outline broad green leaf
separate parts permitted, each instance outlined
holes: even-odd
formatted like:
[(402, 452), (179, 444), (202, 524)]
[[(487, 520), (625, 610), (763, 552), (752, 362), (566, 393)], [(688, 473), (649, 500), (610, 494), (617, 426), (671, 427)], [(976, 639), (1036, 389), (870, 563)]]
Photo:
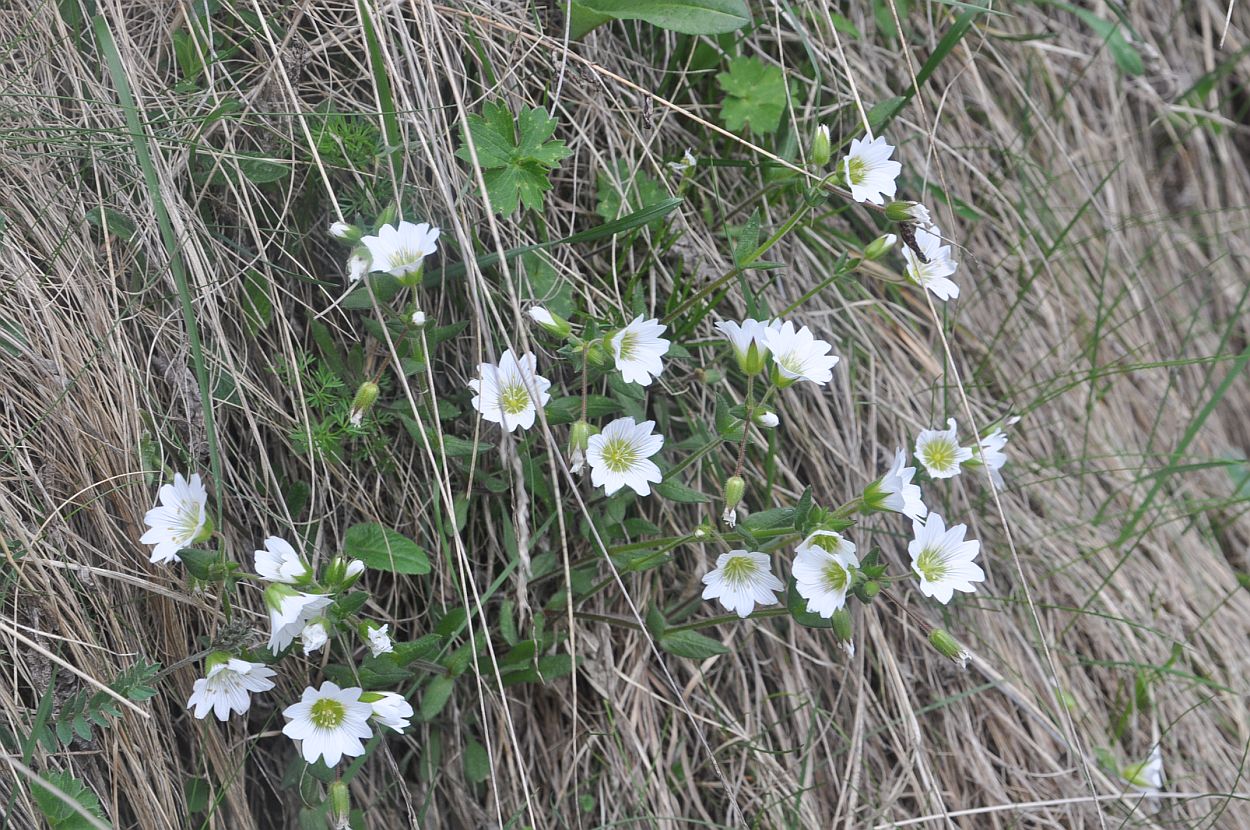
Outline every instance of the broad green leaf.
[(344, 537), (343, 550), (345, 555), (362, 560), (368, 567), (397, 573), (421, 575), (430, 572), (430, 566), (426, 552), (413, 541), (395, 531), (375, 523), (362, 523), (349, 528)]
[(523, 108), (516, 117), (503, 105), (491, 102), (484, 105), (482, 115), (468, 115), (468, 135), (462, 137), (462, 145), (455, 155), (472, 165), (474, 159), (467, 140), (471, 137), (491, 205), (494, 210), (503, 215), (512, 215), (520, 204), (531, 210), (540, 210), (544, 193), (552, 187), (547, 177), (551, 169), (571, 153), (562, 141), (549, 141), (558, 123), (542, 108)]
[[(668, 193), (661, 184), (643, 170), (630, 170), (630, 166), (625, 160), (616, 160), (613, 171), (599, 171), (597, 178), (597, 189), (598, 201), (596, 211), (606, 221), (616, 220), (625, 210), (636, 210), (660, 204), (668, 199)], [(655, 229), (663, 226), (663, 217), (658, 217), (649, 224)]]
[(440, 675), (433, 678), (427, 686), (422, 697), (419, 709), (420, 716), (423, 721), (430, 721), (442, 711), (450, 697), (454, 686), (454, 678)]
[(37, 783), (32, 785), (32, 796), (51, 830), (89, 830), (96, 826), (85, 815), (90, 815), (107, 825), (98, 797), (80, 781), (65, 771), (47, 774), (43, 780), (72, 800), (67, 802), (62, 796)]
[(134, 235), (136, 231), (136, 227), (133, 221), (119, 212), (111, 208), (98, 206), (86, 212), (85, 218), (91, 224), (125, 241), (129, 241)]
[(728, 70), (718, 74), (717, 81), (726, 95), (721, 108), (721, 117), (727, 129), (737, 132), (747, 128), (758, 134), (769, 134), (777, 130), (788, 103), (788, 87), (782, 70), (778, 67), (766, 64), (757, 58), (741, 56), (730, 61)]
[(685, 34), (696, 35), (720, 34), (734, 31), (752, 22), (751, 14), (744, 0), (577, 0), (577, 4), (589, 12), (609, 18), (628, 20), (642, 20), (656, 26)]
[(808, 601), (799, 595), (796, 589), (796, 581), (792, 576), (788, 581), (788, 586), (786, 604), (788, 612), (797, 622), (805, 627), (823, 629), (832, 629), (833, 623), (831, 619), (824, 618), (807, 610)]
[(680, 630), (665, 632), (658, 640), (659, 645), (663, 650), (675, 655), (698, 660), (702, 660), (718, 654), (728, 653), (729, 649), (716, 640), (692, 630)]
[(466, 779), (473, 783), (482, 783), (490, 777), (491, 771), (488, 753), (481, 743), (475, 740), (470, 740), (465, 746), (463, 762)]

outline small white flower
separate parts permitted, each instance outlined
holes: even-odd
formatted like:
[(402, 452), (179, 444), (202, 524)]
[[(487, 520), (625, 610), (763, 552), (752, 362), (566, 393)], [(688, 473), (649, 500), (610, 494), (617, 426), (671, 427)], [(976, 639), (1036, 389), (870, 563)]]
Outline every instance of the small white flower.
[(811, 534), (797, 547), (793, 570), (798, 594), (808, 601), (807, 610), (827, 619), (846, 604), (846, 597), (853, 580), (853, 569), (859, 566), (855, 545), (838, 533), (826, 530), (817, 530)]
[(908, 209), (908, 213), (912, 221), (924, 227), (931, 226), (932, 222), (930, 213), (924, 205), (919, 203), (912, 203)]
[(366, 565), (361, 559), (352, 559), (347, 564), (345, 570), (345, 579), (353, 579), (357, 577), (366, 570)]
[(270, 678), (275, 675), (275, 671), (261, 663), (254, 663), (220, 654), (220, 660), (215, 662), (211, 656), (205, 678), (197, 679), (193, 685), (193, 692), (187, 703), (188, 710), (194, 708), (194, 717), (203, 720), (211, 709), (218, 720), (227, 721), (231, 713), (244, 714), (250, 709), (250, 694), (271, 690), (275, 684)]
[(440, 231), (426, 223), (416, 224), (401, 220), (397, 228), (391, 225), (383, 225), (376, 236), (363, 236), (360, 242), (369, 249), (375, 270), (384, 271), (401, 278), (422, 271), (424, 257), (436, 253)]
[(256, 572), (267, 581), (289, 584), (295, 584), (306, 580), (311, 574), (309, 567), (291, 545), (280, 537), (270, 536), (264, 540), (264, 550), (254, 551)]
[[(486, 363), (478, 365), (479, 377), (469, 381), (468, 386), (476, 393), (472, 399), (472, 404), (485, 420), (501, 424), (506, 431), (512, 432), (518, 427), (529, 430), (534, 424), (538, 407), (545, 407), (549, 400), (550, 381), (536, 374), (536, 356), (532, 353), (525, 353), (518, 359), (509, 348), (502, 355), (498, 366)], [(539, 398), (535, 404), (535, 394)]]
[(380, 699), (369, 702), (372, 709), (372, 716), (380, 725), (388, 727), (396, 732), (401, 733), (410, 725), (409, 719), (413, 716), (414, 712), (413, 708), (403, 696), (389, 691), (379, 693), (371, 693), (367, 696), (380, 695)]
[(978, 442), (981, 451), (979, 455), (974, 455), (973, 461), (979, 463), (983, 461), (990, 472), (992, 481), (996, 489), (1002, 490), (1006, 486), (1000, 470), (1008, 460), (1004, 448), (1009, 439), (1000, 427)]
[(281, 583), (274, 583), (265, 590), (265, 602), (270, 614), (271, 634), (268, 646), (273, 654), (277, 654), (287, 647), (296, 637), (301, 635), (305, 627), (333, 602), (330, 597), (303, 593)]
[(1126, 767), (1122, 772), (1123, 777), (1140, 793), (1149, 796), (1156, 796), (1162, 791), (1164, 780), (1163, 760), (1160, 746), (1156, 743), (1151, 749), (1147, 761)]
[(726, 507), (722, 514), (722, 520), (728, 527), (732, 528), (736, 527), (737, 517), (737, 511), (733, 508)]
[(971, 592), (975, 590), (973, 583), (985, 581), (984, 571), (973, 561), (979, 553), (979, 540), (964, 540), (966, 525), (959, 524), (947, 529), (941, 516), (931, 512), (926, 521), (913, 521), (914, 539), (909, 542), (908, 550), (912, 561), (912, 568), (919, 578), (921, 593), (945, 604), (951, 600), (954, 591)]
[(364, 256), (354, 254), (349, 257), (347, 265), (349, 282), (354, 282), (358, 281), (370, 272), (372, 264), (371, 258)]
[(427, 321), (427, 317), (424, 311), (420, 310), (415, 310), (412, 314), (410, 320), (412, 325), (417, 328), (421, 328), (425, 326)]
[(887, 509), (907, 516), (913, 520), (922, 518), (929, 512), (923, 501), (920, 487), (911, 482), (917, 469), (906, 465), (906, 452), (902, 449), (897, 449), (894, 461), (889, 470), (882, 479), (879, 486), (884, 495), (883, 506)]
[(776, 319), (764, 322), (748, 318), (739, 323), (728, 321), (717, 322), (714, 327), (731, 343), (739, 367), (747, 374), (755, 374), (763, 370), (769, 350), (767, 342), (767, 332), (771, 330), (781, 330), (782, 322)]
[(917, 228), (914, 235), (916, 244), (924, 254), (928, 262), (921, 262), (915, 251), (905, 245), (902, 250), (907, 266), (905, 270), (906, 274), (913, 282), (930, 291), (939, 299), (945, 301), (959, 297), (959, 286), (948, 277), (956, 271), (957, 265), (951, 255), (951, 246), (942, 245), (941, 232), (935, 225), (928, 228)]
[(556, 322), (553, 316), (546, 308), (539, 306), (532, 306), (527, 312), (532, 319), (541, 326), (548, 327), (552, 327), (556, 326)]
[(956, 421), (952, 418), (948, 420), (948, 429), (944, 430), (929, 429), (921, 431), (917, 438), (915, 448), (915, 457), (923, 464), (932, 479), (952, 478), (960, 473), (960, 465), (973, 457), (972, 448), (960, 447), (958, 443)]
[(570, 463), (569, 470), (572, 475), (579, 475), (583, 472), (586, 461), (586, 454), (584, 450), (579, 447), (575, 447), (571, 452), (569, 461)]
[(342, 221), (335, 221), (329, 227), (328, 231), (331, 236), (337, 239), (344, 239), (348, 237), (352, 230), (352, 225)]
[(681, 174), (697, 165), (697, 160), (693, 154), (691, 149), (687, 149), (684, 153), (680, 161), (674, 162), (668, 162), (667, 165), (674, 173)]
[(767, 411), (756, 416), (755, 421), (760, 427), (769, 429), (776, 428), (779, 424), (779, 418), (775, 412)]
[(777, 603), (776, 592), (784, 591), (784, 584), (771, 572), (769, 556), (765, 553), (742, 550), (733, 550), (717, 557), (715, 569), (701, 577), (705, 587), (701, 597), (706, 600), (718, 598), (725, 608), (743, 618), (748, 617), (756, 604), (769, 605)]
[(773, 357), (774, 362), (780, 376), (779, 385), (787, 385), (803, 379), (823, 386), (832, 379), (832, 369), (839, 361), (839, 356), (827, 354), (833, 349), (829, 343), (816, 339), (808, 327), (804, 326), (796, 331), (793, 322), (787, 321), (776, 329), (766, 329), (765, 341)]
[(151, 563), (181, 562), (178, 550), (206, 539), (212, 532), (206, 507), (207, 492), (199, 474), (192, 474), (188, 481), (179, 473), (175, 473), (173, 484), (163, 484), (159, 490), (161, 506), (152, 508), (144, 515), (144, 523), (150, 527), (140, 538), (140, 543), (154, 545), (150, 558)]
[(388, 634), (389, 624), (385, 624), (376, 628), (370, 627), (367, 632), (369, 644), (372, 656), (377, 657), (384, 653), (390, 653), (394, 650), (392, 641)]
[(893, 199), (896, 192), (896, 180), (901, 171), (901, 163), (889, 160), (895, 148), (882, 137), (868, 140), (867, 136), (863, 139), (853, 139), (848, 152), (841, 167), (853, 197), (856, 201), (883, 205), (887, 199)]
[(612, 495), (626, 485), (640, 495), (645, 496), (650, 494), (650, 483), (662, 482), (662, 475), (657, 465), (649, 459), (663, 448), (664, 436), (653, 433), (654, 421), (637, 422), (630, 416), (613, 420), (599, 433), (589, 437), (586, 458), (591, 468), (591, 479), (594, 487), (604, 486), (606, 495)]
[(315, 621), (305, 626), (300, 633), (300, 637), (304, 655), (309, 655), (324, 647), (328, 640), (328, 633), (322, 621)]
[(641, 314), (612, 337), (609, 342), (617, 366), (626, 382), (647, 386), (663, 371), (662, 356), (667, 353), (671, 342), (659, 336), (666, 330), (666, 326), (658, 323), (657, 319), (644, 320)]
[(373, 706), (360, 700), (362, 691), (358, 686), (342, 689), (330, 681), (325, 681), (319, 690), (308, 686), (303, 693), (301, 701), (286, 708), (282, 714), (290, 721), (283, 727), (283, 733), (294, 740), (301, 741), (301, 753), (307, 763), (314, 764), (320, 757), (328, 767), (335, 767), (343, 756), (355, 757), (363, 754), (365, 750), (362, 740), (372, 737), (373, 732), (368, 722), (373, 713)]

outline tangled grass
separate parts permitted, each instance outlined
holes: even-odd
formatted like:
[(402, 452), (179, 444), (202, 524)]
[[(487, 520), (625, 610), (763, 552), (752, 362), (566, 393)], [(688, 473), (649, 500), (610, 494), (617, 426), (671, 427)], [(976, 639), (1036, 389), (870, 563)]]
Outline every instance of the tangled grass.
[[(164, 468), (204, 470), (233, 520), (223, 531), (229, 556), (244, 562), (266, 532), (294, 528), (325, 557), (354, 521), (385, 521), (437, 551), (428, 578), (372, 576), (374, 610), (409, 638), (427, 632), (451, 609), (511, 609), (529, 626), (567, 572), (525, 578), (539, 553), (576, 564), (592, 554), (554, 461), (549, 473), (566, 517), (553, 525), (505, 442), (460, 418), (458, 437), (497, 443), (473, 462), (509, 487), (496, 495), (394, 422), (335, 454), (316, 451), (319, 394), (336, 399), (326, 357), (338, 348), (357, 369), (393, 369), (394, 354), (365, 327), (371, 312), (343, 302), (342, 254), (323, 233), (337, 212), (373, 214), (394, 198), (422, 205), (452, 251), (484, 255), (593, 228), (599, 177), (630, 198), (642, 176), (673, 189), (665, 164), (690, 146), (702, 161), (668, 227), (627, 248), (605, 242), (554, 247), (543, 280), (598, 312), (627, 308), (634, 283), (654, 309), (731, 269), (732, 231), (758, 207), (766, 230), (785, 220), (777, 183), (817, 122), (849, 136), (865, 107), (905, 92), (933, 53), (947, 50), (891, 127), (908, 178), (958, 246), (965, 295), (937, 314), (923, 296), (861, 272), (807, 297), (797, 314), (839, 344), (846, 368), (821, 394), (791, 391), (776, 454), (752, 455), (751, 474), (791, 501), (807, 486), (832, 499), (862, 490), (900, 439), (952, 415), (979, 423), (1018, 413), (1002, 507), (964, 476), (944, 492), (983, 544), (987, 589), (941, 613), (905, 592), (863, 610), (849, 661), (820, 633), (775, 619), (711, 629), (732, 651), (697, 663), (657, 651), (630, 611), (693, 594), (716, 549), (684, 546), (669, 566), (614, 582), (586, 603), (562, 646), (581, 662), (569, 678), (500, 689), (487, 662), (436, 717), (385, 745), (351, 787), (369, 827), (688, 827), (1250, 827), (1245, 781), (1250, 624), (1246, 376), (1250, 188), (1245, 8), (1204, 0), (1134, 4), (1012, 4), (981, 15), (947, 48), (961, 3), (756, 3), (754, 27), (701, 45), (643, 24), (616, 23), (565, 45), (558, 7), (514, 0), (280, 3), (179, 3), (67, 0), (0, 9), (0, 269), (0, 431), (3, 672), (4, 827), (39, 827), (29, 776), (67, 769), (95, 793), (115, 827), (294, 828), (309, 783), (291, 779), (291, 751), (273, 706), (245, 724), (194, 721), (183, 706), (199, 668), (185, 660), (225, 627), (214, 598), (188, 591), (181, 573), (148, 565), (140, 523)], [(570, 149), (541, 213), (499, 218), (484, 209), (472, 169), (455, 157), (464, 120), (487, 100), (550, 108)], [(429, 379), (435, 395), (458, 396), (477, 363), (509, 345), (535, 349), (521, 311), (541, 294), (537, 276), (515, 259), (419, 293), (432, 320), (470, 324), (442, 347)], [(871, 217), (833, 202), (768, 255), (784, 267), (750, 273), (750, 288), (784, 309), (830, 278), (840, 252), (871, 237)], [(719, 129), (715, 70), (725, 49), (781, 66), (795, 82), (781, 133), (744, 139)], [(55, 751), (30, 739), (33, 723), (54, 721), (73, 696), (111, 682), (136, 661), (162, 664), (155, 697)], [(711, 349), (698, 349), (655, 389), (671, 417), (690, 424), (712, 419)], [(1169, 791), (1146, 804), (1114, 772), (1162, 744)], [(659, 502), (643, 509), (665, 536), (690, 532), (708, 508)], [(946, 626), (974, 653), (965, 673), (927, 647), (924, 625)], [(188, 31), (209, 31), (221, 60), (205, 65)], [(383, 396), (402, 403), (413, 379), (393, 370)], [(111, 68), (93, 20), (96, 6), (118, 56)], [(738, 283), (716, 309), (729, 318), (745, 308)], [(263, 621), (258, 593), (244, 591), (239, 613)], [(897, 557), (903, 542), (879, 526), (873, 542)], [(446, 522), (447, 495), (466, 504), (463, 523)], [(489, 747), (487, 776), (465, 761)], [(276, 699), (299, 695), (289, 678)], [(888, 33), (896, 11), (906, 37)]]

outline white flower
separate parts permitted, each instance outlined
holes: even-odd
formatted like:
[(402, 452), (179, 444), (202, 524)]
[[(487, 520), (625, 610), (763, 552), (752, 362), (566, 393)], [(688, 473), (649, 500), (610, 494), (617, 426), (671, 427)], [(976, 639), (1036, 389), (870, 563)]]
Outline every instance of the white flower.
[(211, 709), (218, 720), (227, 721), (232, 711), (242, 715), (250, 709), (250, 693), (268, 691), (274, 687), (274, 682), (268, 678), (275, 676), (275, 671), (260, 663), (253, 663), (219, 653), (210, 657), (206, 677), (196, 680), (193, 685), (193, 692), (187, 703), (188, 710), (194, 707), (194, 717), (203, 720)]
[(403, 696), (389, 691), (379, 693), (369, 693), (367, 697), (380, 696), (378, 700), (369, 701), (372, 708), (372, 716), (380, 724), (390, 728), (396, 732), (402, 733), (410, 724), (409, 718), (413, 716), (414, 712), (413, 708)]
[(531, 318), (540, 325), (546, 327), (552, 327), (556, 326), (555, 320), (551, 313), (543, 307), (539, 306), (532, 306), (527, 312)]
[(911, 481), (917, 469), (906, 465), (906, 452), (902, 449), (898, 449), (893, 463), (878, 485), (883, 497), (882, 507), (907, 516), (913, 520), (922, 518), (929, 512), (923, 501), (920, 488)]
[(904, 273), (914, 282), (930, 291), (939, 299), (946, 301), (959, 296), (959, 286), (947, 277), (955, 272), (957, 265), (951, 257), (951, 247), (942, 243), (939, 229), (932, 225), (929, 229), (917, 228), (914, 235), (916, 244), (924, 254), (928, 262), (921, 262), (915, 251), (905, 245), (902, 250), (907, 266)]
[(388, 633), (389, 623), (376, 628), (370, 627), (367, 632), (367, 635), (372, 656), (377, 657), (384, 653), (388, 653), (393, 652), (393, 645)]
[(159, 490), (160, 506), (149, 510), (143, 520), (150, 528), (139, 538), (142, 543), (155, 546), (150, 557), (150, 562), (159, 563), (179, 562), (178, 550), (204, 540), (211, 534), (211, 526), (206, 508), (207, 492), (199, 474), (192, 474), (188, 482), (180, 473), (176, 473), (172, 484), (163, 484)]
[(354, 254), (349, 257), (347, 265), (349, 282), (354, 282), (358, 281), (370, 272), (372, 263), (371, 258), (364, 256)]
[[(498, 366), (486, 363), (478, 365), (479, 378), (468, 381), (468, 386), (476, 392), (471, 403), (487, 421), (501, 424), (506, 431), (512, 432), (518, 427), (529, 429), (534, 424), (538, 407), (545, 407), (549, 400), (550, 381), (536, 374), (536, 356), (532, 353), (525, 353), (518, 359), (509, 348), (502, 355)], [(539, 400), (535, 404), (535, 394)]]
[(769, 429), (776, 428), (779, 424), (779, 418), (776, 413), (769, 411), (765, 411), (755, 417), (755, 421), (760, 427)]
[(300, 634), (304, 655), (309, 655), (324, 647), (328, 640), (328, 633), (322, 621), (315, 621), (305, 626)]
[(1156, 743), (1151, 749), (1147, 761), (1126, 767), (1122, 772), (1123, 776), (1135, 790), (1144, 795), (1151, 796), (1157, 795), (1161, 792), (1164, 782), (1163, 760), (1160, 746)]
[(932, 479), (953, 478), (960, 473), (960, 465), (973, 457), (972, 449), (965, 447), (960, 447), (958, 443), (956, 421), (952, 417), (948, 422), (948, 430), (929, 429), (921, 431), (917, 438), (915, 448), (915, 456), (923, 465)]
[(353, 228), (351, 224), (341, 221), (335, 221), (329, 227), (328, 231), (331, 236), (337, 239), (345, 239), (350, 235)]
[(753, 611), (755, 604), (768, 605), (777, 603), (775, 593), (784, 590), (784, 584), (771, 572), (769, 556), (765, 553), (742, 550), (733, 550), (717, 557), (715, 569), (701, 577), (706, 587), (701, 595), (705, 600), (718, 598), (725, 608), (745, 618)]
[(726, 507), (722, 514), (722, 520), (728, 527), (732, 528), (736, 527), (737, 517), (737, 512), (735, 508)]
[(415, 310), (412, 314), (410, 320), (411, 324), (418, 329), (424, 327), (427, 321), (427, 317), (424, 311), (420, 310)]
[(855, 545), (836, 532), (825, 530), (817, 530), (811, 534), (797, 547), (793, 570), (796, 590), (800, 596), (808, 600), (807, 610), (827, 619), (846, 604), (846, 597), (853, 578), (852, 569), (859, 566)]
[(604, 486), (606, 495), (612, 495), (626, 485), (640, 495), (645, 496), (650, 494), (650, 483), (662, 482), (662, 475), (657, 465), (649, 459), (663, 448), (664, 436), (653, 433), (654, 421), (635, 422), (631, 416), (613, 420), (599, 433), (589, 437), (586, 458), (591, 468), (591, 479), (594, 487)]
[(331, 604), (331, 597), (302, 593), (281, 583), (274, 583), (265, 590), (265, 602), (270, 614), (271, 636), (268, 644), (272, 653), (277, 654), (287, 647), (296, 637), (301, 635), (305, 627), (327, 607)]
[(374, 270), (385, 271), (396, 277), (403, 277), (421, 272), (424, 258), (436, 252), (440, 231), (426, 223), (415, 224), (402, 220), (397, 227), (385, 224), (380, 228), (377, 236), (363, 236), (361, 241), (368, 249), (372, 257)]
[(352, 559), (347, 564), (345, 570), (345, 579), (354, 579), (366, 570), (366, 565), (361, 559)]
[(989, 435), (979, 440), (980, 454), (974, 455), (973, 461), (977, 463), (983, 462), (990, 472), (993, 485), (1000, 490), (1004, 489), (1005, 483), (1000, 471), (1007, 461), (1007, 455), (1003, 450), (1008, 440), (1001, 428), (997, 428)]
[(796, 331), (792, 322), (787, 321), (776, 329), (766, 329), (765, 342), (772, 354), (779, 376), (778, 385), (787, 385), (803, 379), (823, 386), (832, 379), (832, 369), (840, 359), (837, 355), (828, 355), (833, 346), (822, 340), (816, 340), (809, 328), (804, 326)]
[(913, 521), (914, 539), (909, 542), (908, 550), (912, 561), (912, 569), (919, 576), (921, 593), (945, 604), (951, 600), (954, 591), (971, 592), (975, 590), (973, 583), (985, 581), (984, 571), (973, 561), (979, 553), (979, 540), (964, 540), (966, 525), (959, 524), (947, 529), (941, 516), (930, 512), (927, 521)]
[(291, 545), (280, 537), (270, 536), (264, 540), (264, 550), (254, 551), (256, 572), (263, 578), (271, 582), (294, 584), (306, 580), (311, 574), (309, 567)]
[(647, 386), (663, 371), (662, 356), (669, 350), (670, 342), (660, 337), (667, 327), (654, 319), (646, 320), (640, 315), (612, 337), (609, 342), (617, 366), (626, 382)]
[(732, 345), (738, 365), (745, 374), (752, 375), (762, 371), (765, 365), (765, 359), (769, 352), (766, 335), (769, 330), (781, 330), (782, 322), (776, 319), (765, 322), (747, 318), (741, 324), (730, 321), (716, 322), (715, 327)]
[(362, 690), (356, 686), (342, 689), (330, 681), (324, 681), (319, 691), (308, 686), (303, 693), (301, 701), (286, 708), (282, 714), (290, 721), (283, 727), (283, 733), (294, 740), (302, 741), (301, 752), (306, 762), (313, 765), (320, 757), (329, 768), (337, 765), (343, 756), (353, 757), (362, 755), (365, 750), (362, 740), (372, 737), (373, 732), (368, 721), (373, 712), (372, 706), (360, 700)]
[(913, 221), (923, 227), (931, 226), (933, 224), (931, 218), (930, 213), (924, 205), (919, 203), (912, 203), (907, 210), (908, 214)]
[(901, 163), (889, 160), (895, 148), (882, 137), (868, 140), (866, 135), (865, 139), (853, 139), (848, 153), (841, 166), (854, 200), (883, 206), (886, 199), (893, 199), (896, 192), (896, 179), (901, 171)]
[(667, 165), (674, 173), (681, 174), (697, 165), (697, 160), (693, 154), (691, 149), (687, 149), (684, 153), (680, 161), (674, 162), (668, 162)]

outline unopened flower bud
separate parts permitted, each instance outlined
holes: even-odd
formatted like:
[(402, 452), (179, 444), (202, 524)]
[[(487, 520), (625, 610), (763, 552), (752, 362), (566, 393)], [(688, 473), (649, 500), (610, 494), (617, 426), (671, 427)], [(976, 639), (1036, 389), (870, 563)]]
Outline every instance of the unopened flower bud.
[(717, 368), (713, 367), (699, 370), (698, 375), (703, 383), (710, 385), (714, 385), (720, 383), (724, 378), (724, 372)]
[(573, 424), (570, 433), (569, 446), (570, 472), (576, 475), (581, 473), (585, 464), (585, 455), (590, 437), (599, 431), (584, 420), (579, 420)]
[(864, 260), (874, 261), (880, 259), (894, 246), (897, 241), (897, 236), (894, 234), (886, 234), (870, 242), (864, 249), (863, 256)]
[(724, 501), (725, 505), (722, 520), (731, 528), (735, 526), (737, 517), (736, 508), (741, 502), (745, 492), (745, 481), (741, 476), (735, 475), (727, 479), (724, 486)]
[(533, 306), (528, 311), (529, 316), (544, 329), (555, 336), (561, 338), (567, 337), (571, 331), (571, 324), (565, 319), (541, 306)]
[(831, 157), (831, 143), (829, 126), (823, 124), (818, 126), (812, 141), (810, 154), (813, 165), (822, 167), (828, 164)]
[(852, 642), (853, 635), (852, 626), (852, 621), (850, 612), (845, 606), (834, 611), (831, 617), (832, 628), (835, 638), (842, 643), (847, 643)]
[(935, 628), (930, 632), (929, 639), (930, 644), (942, 655), (954, 661), (961, 669), (965, 669), (970, 655), (945, 629)]
[(350, 817), (351, 809), (350, 792), (346, 783), (340, 779), (333, 782), (330, 786), (328, 796), (329, 806), (328, 817), (332, 830), (350, 830)]
[(324, 579), (327, 586), (336, 592), (345, 590), (353, 585), (366, 568), (365, 563), (358, 559), (349, 559), (342, 556), (336, 556), (325, 571)]
[(359, 386), (353, 399), (350, 412), (349, 419), (352, 426), (359, 427), (365, 415), (377, 400), (380, 391), (378, 385), (370, 381), (366, 381)]
[(372, 265), (372, 259), (367, 248), (361, 246), (353, 250), (353, 251), (347, 262), (348, 278), (350, 282), (355, 282), (360, 280), (370, 272)]
[(926, 226), (932, 224), (929, 212), (925, 206), (913, 201), (893, 201), (887, 204), (884, 211), (886, 216), (890, 221), (915, 223)]
[(876, 597), (880, 591), (880, 584), (874, 580), (868, 580), (861, 585), (859, 592), (865, 601), (870, 601)]
[(607, 350), (603, 344), (603, 341), (597, 340), (589, 346), (586, 352), (586, 358), (590, 364), (601, 368), (605, 368), (612, 365), (612, 361)]
[(703, 541), (712, 537), (713, 531), (712, 527), (705, 523), (696, 527), (691, 536), (695, 541)]
[(412, 326), (418, 329), (423, 329), (427, 322), (427, 316), (424, 311), (418, 309), (413, 311), (410, 320)]
[(322, 648), (328, 641), (328, 632), (324, 620), (317, 620), (306, 625), (301, 632), (300, 636), (305, 657)]
[(779, 424), (779, 417), (773, 411), (766, 411), (755, 414), (753, 418), (754, 422), (760, 427), (769, 429), (776, 428)]
[(329, 228), (329, 234), (336, 239), (345, 241), (353, 244), (357, 242), (361, 239), (363, 232), (359, 227), (343, 221), (336, 221), (331, 224)]

